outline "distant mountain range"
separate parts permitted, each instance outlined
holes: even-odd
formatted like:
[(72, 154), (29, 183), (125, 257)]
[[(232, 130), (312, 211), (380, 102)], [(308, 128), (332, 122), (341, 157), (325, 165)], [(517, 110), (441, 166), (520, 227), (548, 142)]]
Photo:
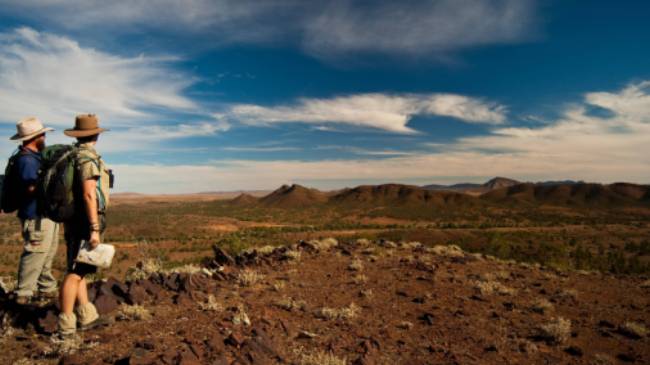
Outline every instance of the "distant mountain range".
[[(496, 177), (483, 184), (469, 183), (462, 183), (450, 185), (440, 185), (434, 184), (422, 186), (425, 190), (451, 191), (460, 192), (472, 195), (480, 195), (492, 190), (513, 186), (522, 183), (522, 182), (513, 179), (502, 177)], [(585, 183), (582, 181), (565, 180), (561, 181), (547, 181), (534, 183), (535, 185), (546, 186), (566, 185), (583, 184)]]
[(580, 207), (601, 207), (605, 208), (633, 206), (650, 206), (650, 186), (625, 183), (599, 184), (569, 181), (532, 183), (522, 183), (512, 179), (497, 177), (483, 184), (459, 184), (448, 186), (435, 185), (419, 186), (398, 184), (364, 185), (328, 193), (298, 185), (285, 185), (265, 196), (258, 198), (244, 193), (231, 200), (231, 204), (248, 206), (260, 204), (267, 207), (288, 208), (300, 208), (323, 205), (343, 207), (407, 207), (411, 208), (426, 207), (462, 208), (506, 205), (523, 207), (541, 205)]

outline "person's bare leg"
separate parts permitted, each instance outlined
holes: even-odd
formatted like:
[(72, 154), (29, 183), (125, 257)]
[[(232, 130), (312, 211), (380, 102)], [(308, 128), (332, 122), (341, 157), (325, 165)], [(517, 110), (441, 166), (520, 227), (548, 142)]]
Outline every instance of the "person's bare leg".
[(82, 279), (79, 275), (73, 274), (67, 274), (64, 278), (61, 288), (60, 297), (61, 312), (58, 319), (58, 330), (60, 335), (65, 336), (74, 335), (77, 327), (77, 318), (74, 312), (74, 308), (78, 293), (79, 283)]
[(77, 316), (82, 329), (88, 329), (88, 326), (96, 325), (102, 323), (98, 321), (99, 315), (95, 306), (89, 301), (88, 296), (87, 282), (85, 278), (81, 278), (78, 288), (77, 293), (77, 300), (78, 304), (77, 308)]
[[(73, 274), (69, 274), (65, 276), (61, 289), (60, 304), (61, 302), (61, 312), (67, 314), (72, 314), (74, 309), (75, 303), (78, 298), (79, 293), (80, 283), (83, 282), (85, 288), (85, 281), (79, 275)], [(87, 303), (87, 290), (85, 293), (85, 299)]]
[(76, 298), (79, 306), (83, 306), (87, 304), (89, 302), (88, 295), (87, 286), (87, 282), (85, 278), (81, 278), (78, 285), (77, 296)]

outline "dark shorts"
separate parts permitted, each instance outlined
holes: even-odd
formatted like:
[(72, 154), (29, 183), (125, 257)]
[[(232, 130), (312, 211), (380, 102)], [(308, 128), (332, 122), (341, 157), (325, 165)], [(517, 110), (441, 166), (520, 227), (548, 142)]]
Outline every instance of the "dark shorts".
[[(73, 220), (73, 221), (65, 223), (65, 235), (64, 233), (67, 249), (67, 273), (71, 273), (83, 277), (97, 272), (97, 267), (95, 266), (82, 263), (78, 263), (75, 261), (82, 243), (89, 240), (90, 236), (89, 224), (81, 220)], [(100, 216), (100, 221), (102, 228), (105, 226), (103, 216)]]

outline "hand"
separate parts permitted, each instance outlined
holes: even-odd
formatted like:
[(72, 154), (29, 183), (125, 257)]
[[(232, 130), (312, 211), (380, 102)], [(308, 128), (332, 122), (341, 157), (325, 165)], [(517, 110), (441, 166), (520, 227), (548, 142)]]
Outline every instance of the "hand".
[(90, 247), (93, 249), (97, 247), (99, 245), (100, 241), (100, 236), (98, 231), (92, 231), (90, 236), (89, 243)]

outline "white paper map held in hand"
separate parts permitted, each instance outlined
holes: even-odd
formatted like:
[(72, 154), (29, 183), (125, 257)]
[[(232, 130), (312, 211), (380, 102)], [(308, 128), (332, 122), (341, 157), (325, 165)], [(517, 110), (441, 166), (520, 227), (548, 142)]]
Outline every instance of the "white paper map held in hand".
[(95, 248), (91, 250), (90, 244), (86, 241), (84, 241), (81, 246), (78, 254), (75, 261), (81, 263), (92, 265), (101, 268), (106, 268), (110, 267), (115, 253), (115, 249), (113, 245), (107, 244), (100, 244)]

